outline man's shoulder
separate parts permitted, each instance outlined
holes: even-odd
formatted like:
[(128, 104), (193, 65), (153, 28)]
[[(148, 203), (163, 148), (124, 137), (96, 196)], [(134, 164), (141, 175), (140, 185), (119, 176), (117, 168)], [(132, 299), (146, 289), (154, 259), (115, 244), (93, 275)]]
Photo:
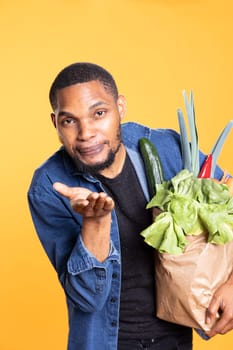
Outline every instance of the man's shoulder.
[(139, 139), (144, 137), (150, 140), (154, 144), (157, 151), (159, 155), (161, 163), (163, 168), (165, 179), (169, 179), (177, 174), (181, 170), (183, 166), (180, 141), (180, 136), (175, 130), (166, 128), (163, 129), (161, 128), (154, 129), (137, 123), (130, 123), (132, 122), (123, 124), (122, 133), (124, 145), (125, 145), (130, 153), (136, 154), (140, 153), (139, 148)]
[(179, 136), (177, 132), (175, 130), (166, 128), (152, 128), (148, 126), (139, 123), (133, 122), (127, 122), (122, 124), (122, 135), (123, 141), (125, 144), (129, 146), (134, 144), (135, 145), (137, 144), (139, 139), (144, 137), (149, 139), (158, 144), (158, 143), (162, 143), (175, 142), (179, 141)]

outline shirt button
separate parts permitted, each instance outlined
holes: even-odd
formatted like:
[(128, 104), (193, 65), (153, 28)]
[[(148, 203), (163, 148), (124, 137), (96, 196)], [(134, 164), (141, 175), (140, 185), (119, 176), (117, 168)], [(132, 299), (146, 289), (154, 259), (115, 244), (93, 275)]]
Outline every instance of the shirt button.
[(116, 297), (112, 297), (110, 300), (111, 303), (115, 303), (117, 300), (117, 298)]
[(112, 321), (111, 324), (112, 327), (116, 327), (117, 326), (117, 322), (116, 321)]
[(112, 276), (113, 279), (116, 279), (117, 278), (117, 274), (115, 273), (113, 273)]

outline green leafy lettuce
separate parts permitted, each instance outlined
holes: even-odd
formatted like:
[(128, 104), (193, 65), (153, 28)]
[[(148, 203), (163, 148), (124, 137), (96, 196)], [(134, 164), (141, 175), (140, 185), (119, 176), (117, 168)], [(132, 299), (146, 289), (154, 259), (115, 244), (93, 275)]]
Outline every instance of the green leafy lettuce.
[(215, 182), (208, 178), (196, 178), (188, 169), (184, 169), (170, 180), (156, 185), (156, 194), (148, 204), (147, 208), (159, 207), (162, 212), (154, 218), (154, 222), (141, 233), (144, 238), (145, 242), (155, 248), (161, 253), (179, 254), (183, 252), (188, 243), (186, 235), (197, 235), (203, 232), (208, 232), (208, 242), (219, 244), (223, 244), (233, 240), (233, 198), (226, 185)]

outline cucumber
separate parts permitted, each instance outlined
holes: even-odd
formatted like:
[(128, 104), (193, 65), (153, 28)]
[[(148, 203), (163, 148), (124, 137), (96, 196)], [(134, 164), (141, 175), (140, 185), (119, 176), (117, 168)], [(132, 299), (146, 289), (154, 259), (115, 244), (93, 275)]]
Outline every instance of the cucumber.
[(144, 162), (146, 173), (148, 183), (149, 191), (151, 198), (155, 195), (156, 191), (156, 184), (160, 184), (164, 182), (164, 178), (162, 166), (158, 153), (154, 145), (149, 139), (145, 138), (141, 138), (140, 140), (139, 138), (139, 148)]

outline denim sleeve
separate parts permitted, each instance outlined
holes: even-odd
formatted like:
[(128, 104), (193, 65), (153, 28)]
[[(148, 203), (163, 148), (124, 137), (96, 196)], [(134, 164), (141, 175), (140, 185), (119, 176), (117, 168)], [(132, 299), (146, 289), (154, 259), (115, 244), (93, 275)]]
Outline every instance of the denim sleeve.
[(110, 252), (108, 258), (102, 263), (97, 260), (85, 247), (81, 238), (81, 217), (72, 210), (68, 201), (54, 191), (51, 183), (43, 181), (42, 184), (36, 184), (30, 187), (28, 195), (29, 206), (36, 231), (44, 249), (57, 272), (60, 281), (70, 302), (84, 311), (89, 312), (100, 310), (104, 305), (108, 297), (111, 286), (113, 267), (114, 264), (119, 264), (119, 253), (111, 242)]

